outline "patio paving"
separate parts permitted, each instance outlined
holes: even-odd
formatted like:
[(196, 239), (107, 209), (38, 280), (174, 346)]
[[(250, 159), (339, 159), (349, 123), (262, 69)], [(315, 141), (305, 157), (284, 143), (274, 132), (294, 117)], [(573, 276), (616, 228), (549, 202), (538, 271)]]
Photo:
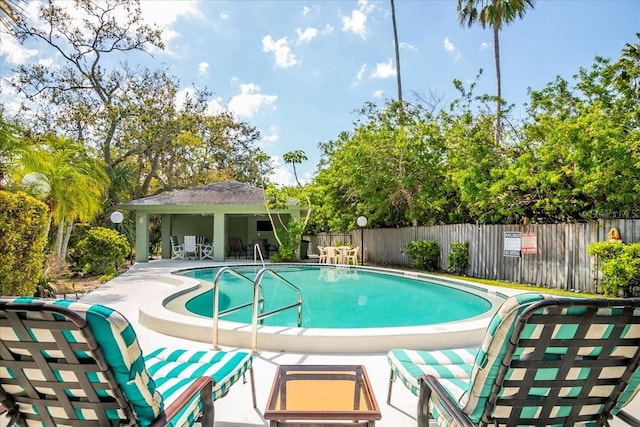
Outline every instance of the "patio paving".
[[(249, 382), (234, 385), (227, 396), (215, 402), (215, 427), (269, 426), (269, 422), (262, 417), (277, 366), (281, 364), (360, 364), (365, 366), (381, 411), (382, 419), (375, 424), (381, 427), (407, 427), (416, 425), (416, 413), (417, 397), (412, 394), (399, 382), (394, 384), (391, 406), (386, 404), (389, 370), (385, 353), (363, 353), (335, 354), (272, 352), (264, 351), (254, 357), (254, 369), (258, 409), (252, 408), (251, 397), (251, 388)], [(102, 304), (120, 311), (132, 324), (137, 334), (142, 349), (145, 353), (158, 346), (166, 346), (199, 349), (211, 349), (211, 344), (186, 340), (157, 333), (138, 324), (138, 307), (150, 302), (169, 287), (175, 286), (164, 280), (156, 280), (160, 276), (180, 269), (219, 265), (220, 263), (200, 261), (176, 261), (160, 260), (146, 263), (136, 263), (130, 270), (79, 299), (84, 302)], [(640, 414), (640, 395), (627, 408), (628, 412), (637, 416)], [(610, 425), (617, 427), (622, 427), (627, 425), (615, 419)], [(0, 426), (6, 426), (6, 421), (3, 416), (0, 421)], [(225, 346), (224, 350), (234, 350)]]

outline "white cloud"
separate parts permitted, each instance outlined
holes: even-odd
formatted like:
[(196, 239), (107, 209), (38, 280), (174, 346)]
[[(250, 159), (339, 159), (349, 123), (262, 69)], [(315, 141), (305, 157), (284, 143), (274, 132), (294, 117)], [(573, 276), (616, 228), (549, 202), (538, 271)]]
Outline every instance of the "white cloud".
[(382, 90), (375, 90), (373, 96), (375, 97), (373, 98), (379, 99), (383, 98), (384, 94), (384, 91)]
[[(270, 181), (280, 185), (293, 186), (297, 185), (291, 164), (283, 164), (281, 157), (276, 155), (271, 157), (272, 163), (274, 170), (269, 177)], [(312, 173), (308, 172), (301, 173), (297, 168), (298, 173), (298, 177), (301, 184), (304, 185), (312, 181)]]
[(366, 71), (367, 65), (365, 62), (360, 68), (358, 71), (356, 78), (358, 80), (362, 80)]
[(445, 38), (444, 43), (444, 49), (450, 52), (455, 52), (456, 50), (455, 45), (447, 38)]
[(288, 68), (297, 64), (296, 56), (292, 54), (286, 37), (274, 41), (269, 34), (262, 39), (263, 51), (266, 52), (274, 52), (275, 54), (276, 66), (283, 68)]
[(241, 93), (232, 97), (229, 103), (229, 110), (239, 117), (251, 117), (259, 111), (263, 106), (271, 106), (275, 109), (274, 103), (278, 97), (274, 95), (265, 95), (260, 92), (260, 87), (252, 83), (240, 85)]
[(203, 77), (207, 77), (209, 73), (209, 69), (210, 67), (208, 63), (206, 62), (202, 62), (198, 64), (198, 74)]
[(327, 23), (324, 28), (321, 32), (322, 35), (325, 35), (333, 33), (334, 27)]
[(446, 37), (444, 40), (443, 45), (445, 49), (446, 50), (454, 55), (455, 59), (457, 60), (461, 58), (461, 55), (457, 50), (454, 44)]
[(384, 79), (396, 76), (396, 71), (392, 64), (391, 58), (387, 63), (380, 63), (376, 64), (376, 69), (371, 73), (370, 78)]
[(311, 8), (307, 7), (309, 6), (304, 6), (303, 9), (303, 13), (302, 11), (303, 16), (307, 16), (311, 11)]
[(145, 22), (152, 22), (162, 27), (168, 27), (175, 23), (179, 17), (186, 16), (203, 16), (201, 12), (197, 9), (198, 2), (191, 1), (171, 0), (145, 0), (140, 2), (141, 11)]
[(185, 101), (190, 96), (193, 100), (193, 96), (195, 93), (195, 91), (193, 87), (188, 87), (186, 88), (181, 90), (176, 93), (176, 106), (179, 110), (184, 105)]
[(406, 42), (400, 42), (399, 45), (400, 49), (410, 50), (413, 51), (417, 51), (418, 49), (417, 47), (413, 45)]
[(313, 39), (318, 35), (318, 30), (315, 28), (309, 27), (302, 30), (296, 27), (295, 31), (297, 35), (297, 43), (307, 42), (312, 40)]
[(262, 139), (262, 140), (268, 144), (276, 143), (279, 139), (279, 135), (277, 127), (272, 125), (273, 126), (270, 126), (268, 130), (268, 134), (263, 134)]
[(351, 32), (359, 36), (365, 40), (367, 31), (366, 26), (368, 14), (374, 9), (374, 5), (369, 5), (368, 0), (358, 0), (358, 9), (352, 10), (351, 15), (342, 17), (343, 31)]
[(485, 49), (489, 48), (489, 44), (485, 42), (481, 43), (481, 50), (485, 50)]
[(6, 62), (17, 65), (26, 63), (31, 58), (37, 55), (38, 51), (34, 49), (27, 49), (20, 45), (14, 37), (7, 36), (3, 38), (0, 44), (0, 56), (6, 56)]
[(217, 97), (214, 99), (210, 100), (207, 104), (206, 113), (210, 115), (216, 115), (226, 111), (226, 110), (223, 105), (223, 101), (221, 97)]

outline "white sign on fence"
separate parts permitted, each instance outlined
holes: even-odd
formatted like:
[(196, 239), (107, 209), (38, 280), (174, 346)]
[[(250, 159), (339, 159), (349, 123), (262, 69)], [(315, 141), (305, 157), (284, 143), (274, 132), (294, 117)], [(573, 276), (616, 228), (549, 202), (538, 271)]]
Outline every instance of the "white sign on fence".
[(521, 232), (511, 231), (504, 231), (504, 256), (509, 257), (520, 257), (521, 251)]

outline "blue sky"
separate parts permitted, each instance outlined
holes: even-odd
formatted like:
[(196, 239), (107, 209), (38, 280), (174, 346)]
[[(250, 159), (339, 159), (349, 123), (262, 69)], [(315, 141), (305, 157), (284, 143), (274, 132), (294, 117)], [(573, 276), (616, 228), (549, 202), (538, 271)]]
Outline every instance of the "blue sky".
[[(238, 119), (257, 127), (263, 136), (259, 146), (276, 161), (277, 171), (272, 179), (280, 183), (293, 184), (292, 168), (281, 163), (282, 153), (302, 149), (310, 159), (296, 168), (303, 179), (309, 180), (315, 172), (319, 157), (318, 143), (336, 139), (341, 131), (351, 131), (358, 116), (355, 111), (370, 101), (382, 105), (385, 99), (397, 97), (396, 71), (390, 1), (353, 0), (287, 1), (244, 0), (228, 1), (205, 0), (201, 1), (141, 0), (145, 21), (164, 28), (165, 51), (153, 51), (153, 58), (145, 55), (127, 57), (129, 62), (143, 64), (151, 68), (166, 68), (179, 79), (185, 93), (193, 85), (211, 90), (214, 94), (210, 104), (212, 111), (227, 109), (233, 111)], [(582, 67), (590, 67), (596, 55), (617, 59), (624, 43), (638, 43), (636, 33), (640, 31), (640, 0), (538, 0), (523, 18), (504, 28), (500, 36), (503, 97), (520, 108), (527, 100), (527, 88), (541, 89), (559, 75), (569, 80)], [(428, 99), (433, 92), (445, 102), (457, 97), (451, 80), (473, 81), (481, 67), (484, 71), (475, 93), (495, 94), (495, 72), (491, 29), (460, 26), (454, 0), (395, 0), (400, 47), (400, 61), (404, 100), (412, 101), (417, 93)], [(28, 61), (56, 61), (50, 52), (41, 51), (37, 45), (21, 46), (3, 35), (0, 50), (1, 93), (10, 116), (12, 94), (4, 80), (10, 76), (16, 64)]]

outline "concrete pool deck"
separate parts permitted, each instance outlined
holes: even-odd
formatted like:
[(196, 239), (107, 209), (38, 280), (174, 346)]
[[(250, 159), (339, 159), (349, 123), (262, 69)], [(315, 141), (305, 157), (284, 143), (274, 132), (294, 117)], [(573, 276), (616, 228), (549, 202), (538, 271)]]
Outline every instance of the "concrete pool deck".
[[(277, 352), (263, 351), (254, 357), (254, 367), (257, 404), (257, 409), (252, 408), (250, 383), (238, 383), (232, 387), (228, 395), (215, 402), (215, 427), (269, 426), (269, 422), (262, 417), (277, 366), (281, 364), (360, 364), (365, 366), (383, 418), (375, 424), (381, 427), (407, 427), (417, 425), (416, 414), (417, 397), (412, 394), (399, 382), (394, 383), (391, 405), (387, 405), (386, 401), (389, 376), (389, 367), (386, 357), (386, 352), (380, 353), (371, 352), (340, 354)], [(137, 263), (128, 271), (90, 293), (80, 298), (82, 302), (103, 304), (119, 311), (129, 320), (135, 330), (144, 353), (157, 346), (168, 346), (199, 349), (211, 349), (211, 344), (167, 336), (151, 330), (140, 324), (139, 319), (140, 308), (155, 303), (159, 296), (174, 289), (176, 285), (164, 280), (158, 280), (159, 277), (181, 269), (221, 265), (222, 263), (199, 261), (177, 261), (160, 260), (147, 263)], [(640, 395), (626, 409), (637, 417), (640, 413)], [(621, 427), (627, 425), (618, 420), (613, 420), (611, 426)], [(500, 288), (506, 294), (512, 294), (518, 291)], [(235, 261), (224, 262), (225, 266)], [(2, 417), (1, 425), (7, 421)], [(224, 350), (234, 350), (230, 346)]]

